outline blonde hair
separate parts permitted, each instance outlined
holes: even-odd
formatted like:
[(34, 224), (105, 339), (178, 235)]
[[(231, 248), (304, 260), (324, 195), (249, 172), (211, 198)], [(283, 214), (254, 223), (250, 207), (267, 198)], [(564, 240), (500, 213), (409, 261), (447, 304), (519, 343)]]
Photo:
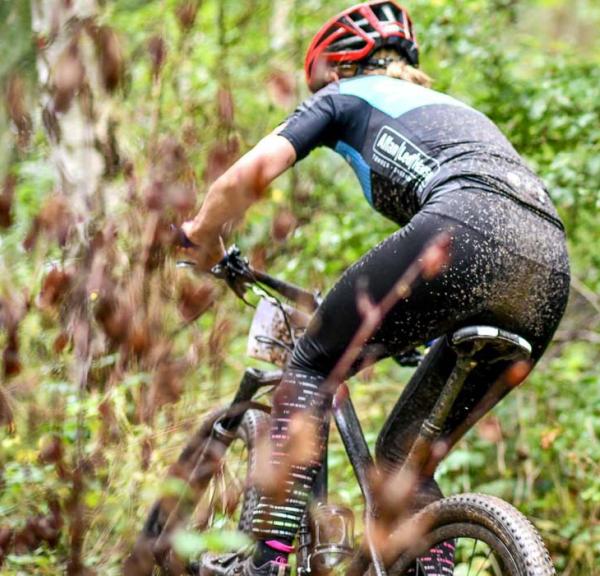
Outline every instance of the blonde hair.
[(373, 74), (386, 75), (390, 77), (400, 79), (420, 85), (428, 88), (432, 86), (433, 80), (423, 71), (408, 64), (399, 54), (396, 50), (386, 48), (382, 48), (374, 53), (371, 58), (374, 59), (385, 59), (390, 61), (386, 68), (370, 70), (365, 72), (367, 74)]

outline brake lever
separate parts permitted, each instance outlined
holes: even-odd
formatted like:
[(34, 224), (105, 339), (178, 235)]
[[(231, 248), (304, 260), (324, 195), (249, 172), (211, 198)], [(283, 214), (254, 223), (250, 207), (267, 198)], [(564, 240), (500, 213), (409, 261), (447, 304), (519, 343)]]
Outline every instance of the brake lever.
[(247, 305), (251, 305), (245, 298), (245, 293), (249, 285), (253, 280), (253, 274), (246, 259), (241, 257), (241, 253), (238, 247), (234, 245), (228, 250), (227, 254), (220, 263), (213, 267), (211, 273), (217, 278), (225, 281), (229, 288)]

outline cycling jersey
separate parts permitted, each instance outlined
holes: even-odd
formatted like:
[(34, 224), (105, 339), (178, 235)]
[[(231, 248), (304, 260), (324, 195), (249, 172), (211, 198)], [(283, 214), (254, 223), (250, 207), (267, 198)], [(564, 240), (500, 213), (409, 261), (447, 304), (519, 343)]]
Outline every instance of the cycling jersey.
[(405, 81), (377, 74), (344, 80), (330, 84), (301, 105), (287, 121), (280, 134), (293, 144), (299, 161), (316, 147), (323, 145), (331, 148), (343, 156), (356, 172), (367, 200), (378, 211), (400, 224), (405, 224), (434, 196), (465, 187), (477, 188), (507, 196), (561, 227), (561, 222), (542, 182), (524, 163), (519, 155), (500, 131), (486, 116), (452, 97)]

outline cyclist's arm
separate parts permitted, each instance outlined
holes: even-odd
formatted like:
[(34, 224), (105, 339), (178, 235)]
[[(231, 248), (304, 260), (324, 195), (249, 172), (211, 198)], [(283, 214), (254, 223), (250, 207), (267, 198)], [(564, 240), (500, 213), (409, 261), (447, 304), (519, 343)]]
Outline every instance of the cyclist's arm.
[(319, 145), (335, 140), (335, 119), (336, 113), (333, 99), (333, 95), (339, 95), (339, 84), (333, 83), (300, 105), (283, 126), (267, 137), (237, 162), (220, 178), (211, 186), (199, 214), (191, 221), (183, 224), (183, 231), (199, 248), (193, 252), (200, 268), (207, 269), (223, 256), (219, 238), (227, 235), (231, 228), (242, 219), (247, 209), (262, 196), (263, 191), (281, 174)]
[(264, 190), (280, 175), (293, 165), (297, 158), (296, 150), (288, 140), (274, 133), (265, 138), (233, 165), (210, 187), (201, 209), (194, 219), (184, 224), (182, 228), (190, 240), (201, 247), (198, 264), (206, 269), (217, 263), (221, 256), (220, 237), (227, 235), (231, 228), (241, 221), (248, 208), (262, 197)]

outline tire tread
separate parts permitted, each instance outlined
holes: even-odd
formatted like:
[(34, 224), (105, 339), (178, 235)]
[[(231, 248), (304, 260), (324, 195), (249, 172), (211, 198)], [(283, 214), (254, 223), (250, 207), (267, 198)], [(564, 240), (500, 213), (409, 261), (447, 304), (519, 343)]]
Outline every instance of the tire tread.
[(433, 522), (432, 529), (448, 524), (460, 522), (478, 523), (486, 527), (502, 540), (514, 556), (522, 572), (521, 576), (557, 576), (552, 561), (540, 535), (531, 522), (519, 511), (513, 506), (497, 497), (475, 493), (468, 493), (448, 497), (429, 505), (418, 515), (426, 517)]

